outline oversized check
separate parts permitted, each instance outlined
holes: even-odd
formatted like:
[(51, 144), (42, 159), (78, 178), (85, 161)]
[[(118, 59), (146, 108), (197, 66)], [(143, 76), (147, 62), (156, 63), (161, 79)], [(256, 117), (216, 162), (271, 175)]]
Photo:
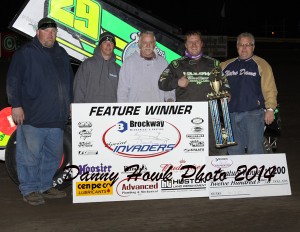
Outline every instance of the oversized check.
[(131, 103), (125, 104), (121, 103), (97, 104), (72, 104), (72, 165), (69, 169), (73, 176), (73, 203), (154, 199), (200, 197), (208, 196), (205, 180), (196, 177), (198, 172), (204, 172), (205, 158), (208, 154), (208, 107), (207, 102), (168, 102), (166, 103)]
[(215, 157), (206, 157), (207, 168), (207, 172), (205, 176), (207, 181), (207, 187), (210, 199), (240, 198), (272, 196), (291, 195), (291, 190), (287, 164), (285, 154), (277, 153), (279, 154), (242, 155), (221, 156)]

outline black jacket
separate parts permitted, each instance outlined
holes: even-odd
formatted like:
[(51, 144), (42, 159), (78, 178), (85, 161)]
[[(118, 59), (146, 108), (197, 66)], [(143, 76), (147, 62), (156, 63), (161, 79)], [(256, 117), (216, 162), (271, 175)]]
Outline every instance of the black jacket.
[[(165, 70), (160, 77), (159, 83), (158, 84), (160, 89), (166, 91), (170, 91), (176, 88), (176, 101), (180, 102), (197, 101), (208, 101), (207, 94), (212, 92), (212, 89), (210, 85), (211, 73), (217, 67), (220, 71), (220, 79), (222, 80), (222, 84), (221, 90), (229, 90), (228, 82), (226, 78), (222, 73), (221, 69), (219, 65), (219, 61), (213, 58), (204, 55), (198, 59), (192, 59), (185, 56), (179, 59), (172, 61)], [(178, 86), (178, 79), (182, 77), (182, 76), (186, 76), (189, 80), (189, 84), (186, 88), (182, 88)]]
[(72, 70), (67, 52), (55, 42), (54, 46), (50, 49), (42, 46), (37, 37), (34, 37), (33, 41), (26, 44), (14, 53), (8, 72), (7, 79), (7, 90), (8, 100), (13, 108), (22, 107), (25, 115), (25, 119), (23, 123), (41, 128), (64, 128), (70, 113), (70, 104), (72, 100), (72, 88), (74, 75)]

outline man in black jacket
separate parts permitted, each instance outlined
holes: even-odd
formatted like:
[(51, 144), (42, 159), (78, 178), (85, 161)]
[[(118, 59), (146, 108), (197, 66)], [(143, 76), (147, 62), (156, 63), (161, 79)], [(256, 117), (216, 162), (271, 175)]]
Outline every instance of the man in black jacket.
[(63, 152), (63, 133), (70, 111), (70, 105), (72, 97), (73, 73), (67, 52), (56, 43), (57, 29), (57, 25), (55, 21), (49, 18), (43, 18), (38, 23), (38, 28), (32, 42), (25, 44), (22, 48), (15, 52), (8, 71), (7, 80), (7, 90), (8, 100), (12, 107), (12, 116), (14, 121), (17, 125), (17, 146), (16, 159), (20, 193), (23, 195), (23, 200), (31, 205), (39, 205), (45, 203), (44, 198), (58, 198), (65, 197), (67, 193), (58, 190), (52, 187), (52, 179), (60, 163)]

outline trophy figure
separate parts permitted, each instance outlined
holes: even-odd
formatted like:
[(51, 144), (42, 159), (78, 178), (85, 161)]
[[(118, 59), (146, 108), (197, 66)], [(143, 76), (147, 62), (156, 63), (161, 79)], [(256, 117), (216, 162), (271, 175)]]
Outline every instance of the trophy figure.
[(218, 68), (214, 68), (210, 75), (210, 85), (213, 91), (207, 95), (208, 100), (210, 108), (211, 115), (213, 126), (216, 143), (216, 147), (221, 148), (219, 147), (224, 147), (234, 145), (236, 145), (233, 134), (231, 124), (228, 108), (228, 92), (224, 90), (221, 91), (222, 84), (221, 77), (221, 72)]

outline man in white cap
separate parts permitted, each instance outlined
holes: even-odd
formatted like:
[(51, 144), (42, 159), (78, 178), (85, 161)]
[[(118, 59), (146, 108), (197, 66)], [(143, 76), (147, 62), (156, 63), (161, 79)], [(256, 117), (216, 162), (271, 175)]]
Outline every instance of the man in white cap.
[(112, 103), (117, 102), (117, 89), (119, 77), (119, 73), (120, 67), (116, 62), (116, 57), (113, 51), (116, 45), (115, 38), (110, 32), (105, 32), (100, 35), (98, 47), (94, 51), (94, 55), (83, 62), (79, 67), (76, 73), (75, 78), (73, 90), (74, 92), (74, 103)]

